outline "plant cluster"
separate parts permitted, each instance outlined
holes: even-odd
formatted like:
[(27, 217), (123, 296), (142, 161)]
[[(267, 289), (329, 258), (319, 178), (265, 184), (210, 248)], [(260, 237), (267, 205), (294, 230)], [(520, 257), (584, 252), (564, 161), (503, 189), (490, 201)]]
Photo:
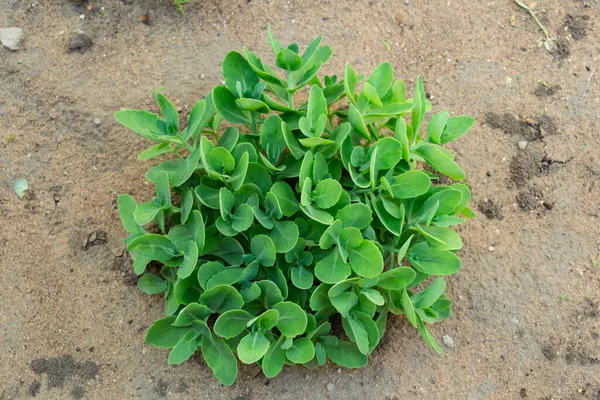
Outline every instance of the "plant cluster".
[[(275, 377), (285, 364), (301, 364), (310, 368), (324, 365), (328, 359), (346, 368), (363, 367), (384, 334), (389, 312), (404, 315), (433, 349), (441, 350), (425, 326), (449, 318), (451, 301), (444, 295), (445, 277), (458, 271), (462, 264), (455, 253), (462, 247), (461, 238), (451, 227), (475, 215), (468, 207), (470, 192), (465, 183), (440, 184), (438, 173), (460, 182), (466, 176), (444, 145), (466, 133), (475, 120), (442, 112), (433, 115), (425, 128), (425, 114), (431, 108), (420, 77), (409, 99), (403, 80), (395, 80), (391, 64), (381, 63), (366, 79), (347, 65), (343, 79), (333, 76), (317, 77), (317, 72), (333, 53), (318, 37), (301, 53), (297, 43), (284, 47), (268, 32), (277, 67), (285, 73), (285, 79), (246, 48), (228, 53), (222, 64), (224, 83), (194, 105), (183, 130), (177, 110), (162, 93), (156, 96), (162, 116), (141, 110), (116, 111), (115, 118), (123, 125), (157, 144), (139, 154), (140, 161), (167, 154), (167, 160), (148, 169), (145, 178), (156, 186), (156, 198), (138, 205), (127, 193), (118, 198), (119, 214), (130, 236), (125, 240), (142, 291), (148, 294), (164, 293), (166, 316), (149, 327), (145, 342), (160, 348), (172, 349), (167, 362), (178, 365), (199, 350), (219, 381), (230, 386), (237, 377), (237, 359), (243, 363), (259, 363), (267, 377)], [(161, 263), (160, 274), (145, 273), (149, 262)], [(295, 95), (301, 90), (306, 101), (300, 103)]]

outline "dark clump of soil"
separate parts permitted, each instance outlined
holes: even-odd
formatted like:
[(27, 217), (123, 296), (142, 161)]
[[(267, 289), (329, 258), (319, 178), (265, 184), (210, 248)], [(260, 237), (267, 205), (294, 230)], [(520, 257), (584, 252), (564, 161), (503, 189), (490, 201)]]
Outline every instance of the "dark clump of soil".
[(37, 396), (41, 388), (41, 383), (40, 381), (36, 379), (31, 384), (28, 391), (29, 395), (33, 397)]
[(573, 39), (576, 40), (581, 40), (587, 36), (587, 32), (589, 21), (589, 16), (587, 15), (577, 16), (568, 14), (564, 21), (564, 25), (568, 28), (568, 32), (570, 32)]
[(128, 252), (124, 252), (121, 256), (116, 256), (112, 264), (111, 269), (122, 272), (122, 279), (123, 283), (127, 286), (136, 286), (139, 278), (133, 271), (133, 262)]
[(495, 219), (499, 220), (503, 219), (503, 215), (502, 208), (491, 199), (486, 199), (479, 203), (478, 206), (479, 211), (483, 213), (488, 219)]
[(542, 345), (541, 350), (543, 354), (546, 358), (547, 359), (551, 361), (557, 358), (557, 353), (553, 345), (549, 344)]
[(486, 114), (486, 123), (494, 129), (502, 130), (504, 133), (512, 135), (519, 135), (530, 141), (539, 140), (544, 137), (554, 135), (558, 133), (557, 125), (553, 118), (549, 116), (543, 115), (535, 119), (520, 119), (509, 113), (499, 114), (491, 112)]
[(30, 365), (33, 371), (38, 375), (47, 374), (48, 380), (48, 388), (63, 387), (66, 381), (72, 379), (77, 378), (81, 381), (85, 381), (95, 379), (100, 370), (99, 365), (92, 361), (77, 362), (73, 360), (72, 355), (63, 355), (63, 356), (47, 358), (40, 358), (32, 360)]
[(527, 183), (531, 179), (541, 174), (541, 163), (532, 154), (525, 152), (520, 152), (514, 156), (510, 164), (509, 170), (510, 172), (510, 180), (517, 187), (521, 187)]
[(532, 211), (536, 209), (543, 204), (543, 196), (541, 192), (536, 189), (530, 188), (521, 191), (518, 193), (516, 198), (518, 206), (524, 211)]
[(553, 52), (554, 57), (560, 60), (563, 60), (569, 57), (571, 53), (570, 52), (570, 46), (567, 40), (563, 38), (559, 37), (556, 41), (556, 48)]
[(84, 33), (80, 32), (80, 33), (73, 34), (70, 38), (69, 42), (68, 47), (69, 52), (78, 52), (82, 53), (90, 49), (93, 44), (93, 40), (89, 36)]
[(561, 91), (563, 88), (559, 85), (545, 85), (539, 84), (534, 93), (537, 97), (542, 98), (550, 97), (555, 95)]
[(168, 384), (165, 380), (161, 379), (159, 379), (155, 387), (154, 388), (155, 393), (160, 397), (166, 397), (168, 389)]

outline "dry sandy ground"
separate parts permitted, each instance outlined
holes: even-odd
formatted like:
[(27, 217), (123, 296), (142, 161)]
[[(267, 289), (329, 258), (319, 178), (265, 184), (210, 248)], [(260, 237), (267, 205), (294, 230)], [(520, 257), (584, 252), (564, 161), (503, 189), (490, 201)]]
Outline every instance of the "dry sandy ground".
[[(600, 2), (596, 0), (539, 0), (535, 7), (551, 35), (559, 36), (560, 49), (552, 54), (539, 44), (543, 35), (531, 17), (509, 0), (482, 1), (194, 0), (182, 17), (166, 0), (89, 0), (78, 6), (67, 0), (0, 0), (0, 27), (21, 26), (26, 36), (16, 53), (0, 47), (0, 395), (0, 399), (41, 398), (142, 399), (280, 399), (600, 399), (600, 269), (593, 262), (600, 259)], [(167, 365), (167, 352), (143, 344), (144, 331), (162, 312), (162, 300), (139, 293), (121, 242), (125, 236), (116, 211), (116, 196), (127, 191), (139, 200), (152, 196), (143, 174), (150, 164), (138, 162), (135, 155), (147, 144), (112, 120), (112, 113), (122, 107), (155, 109), (151, 92), (160, 86), (184, 111), (221, 80), (220, 61), (227, 52), (245, 45), (271, 60), (265, 33), (269, 23), (283, 42), (298, 41), (302, 46), (318, 34), (335, 49), (325, 73), (342, 72), (346, 60), (364, 74), (387, 59), (411, 86), (421, 73), (435, 109), (476, 116), (477, 126), (452, 146), (471, 183), (479, 216), (459, 229), (464, 238), (463, 269), (449, 280), (449, 297), (455, 300), (453, 318), (431, 328), (437, 340), (448, 334), (456, 346), (441, 357), (428, 348), (404, 319), (395, 318), (368, 367), (360, 370), (286, 368), (278, 378), (268, 381), (255, 366), (242, 367), (238, 381), (230, 388), (219, 385), (200, 357), (177, 367)], [(69, 36), (80, 29), (94, 41), (91, 48), (68, 52)], [(32, 189), (21, 201), (12, 190), (12, 180), (24, 176)]]

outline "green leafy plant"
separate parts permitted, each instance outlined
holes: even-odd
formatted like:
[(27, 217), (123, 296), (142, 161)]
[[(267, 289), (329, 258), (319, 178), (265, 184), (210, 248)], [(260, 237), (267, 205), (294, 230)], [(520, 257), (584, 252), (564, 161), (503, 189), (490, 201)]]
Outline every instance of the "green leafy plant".
[(182, 13), (180, 14), (185, 14), (185, 12), (183, 6), (191, 1), (192, 0), (174, 0), (173, 5)]
[[(324, 365), (328, 359), (346, 368), (363, 367), (384, 334), (389, 313), (404, 315), (434, 350), (442, 351), (425, 326), (449, 318), (451, 301), (443, 294), (446, 285), (443, 276), (454, 274), (462, 265), (456, 253), (462, 246), (460, 235), (450, 228), (475, 215), (468, 207), (471, 192), (465, 183), (440, 184), (438, 173), (460, 182), (466, 175), (443, 145), (458, 138), (473, 126), (473, 118), (440, 112), (432, 116), (425, 128), (425, 113), (432, 107), (426, 98), (422, 78), (417, 79), (412, 98), (408, 98), (403, 80), (395, 80), (390, 63), (380, 64), (366, 79), (347, 65), (343, 79), (333, 76), (317, 77), (317, 72), (333, 53), (318, 37), (301, 53), (296, 42), (284, 48), (269, 31), (269, 40), (283, 77), (247, 49), (227, 54), (222, 65), (224, 82), (191, 108), (185, 129), (181, 127), (179, 114), (163, 94), (156, 94), (162, 116), (141, 110), (116, 111), (116, 120), (156, 144), (139, 154), (140, 161), (166, 155), (168, 159), (148, 169), (145, 178), (156, 186), (156, 198), (138, 205), (128, 194), (118, 198), (120, 217), (130, 235), (125, 241), (136, 273), (140, 275), (139, 288), (146, 294), (165, 294), (165, 317), (155, 322), (147, 331), (146, 342), (157, 347), (170, 349), (169, 364), (182, 363), (199, 350), (219, 381), (230, 386), (237, 377), (237, 359), (244, 363), (259, 363), (267, 377), (275, 377), (287, 362), (311, 368)], [(150, 261), (160, 264), (160, 273), (144, 273)]]

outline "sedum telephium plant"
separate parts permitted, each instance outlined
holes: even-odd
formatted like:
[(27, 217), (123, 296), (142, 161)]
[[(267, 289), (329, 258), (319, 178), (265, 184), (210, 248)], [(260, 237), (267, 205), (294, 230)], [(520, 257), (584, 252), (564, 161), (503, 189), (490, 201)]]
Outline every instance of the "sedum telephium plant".
[[(166, 154), (172, 157), (148, 170), (145, 177), (156, 186), (156, 198), (138, 205), (127, 193), (118, 197), (119, 215), (130, 236), (126, 240), (141, 290), (148, 294), (164, 293), (166, 316), (149, 327), (145, 341), (155, 347), (172, 349), (167, 362), (177, 364), (189, 359), (198, 349), (220, 383), (231, 385), (237, 377), (237, 359), (246, 364), (259, 363), (267, 377), (275, 377), (285, 364), (301, 364), (310, 368), (324, 365), (328, 359), (346, 368), (362, 367), (383, 336), (389, 312), (404, 315), (434, 350), (442, 351), (425, 326), (449, 318), (451, 301), (443, 294), (446, 284), (442, 277), (457, 272), (462, 265), (455, 253), (462, 247), (461, 237), (450, 228), (475, 215), (468, 207), (470, 192), (466, 184), (441, 185), (434, 171), (460, 182), (466, 176), (443, 145), (468, 132), (475, 120), (466, 116), (450, 117), (446, 111), (435, 114), (424, 128), (424, 115), (430, 108), (420, 77), (410, 100), (403, 81), (394, 79), (390, 63), (380, 64), (366, 80), (347, 65), (343, 81), (334, 76), (316, 77), (320, 67), (331, 57), (332, 49), (316, 38), (302, 54), (296, 42), (285, 48), (269, 33), (269, 40), (284, 79), (245, 47), (243, 54), (231, 51), (222, 62), (224, 86), (217, 86), (191, 109), (185, 129), (180, 127), (178, 113), (163, 94), (156, 95), (162, 117), (143, 110), (116, 111), (115, 118), (126, 127), (157, 144), (139, 154), (140, 161)], [(159, 274), (144, 273), (151, 261), (163, 264)], [(309, 100), (300, 104), (294, 96), (302, 88)], [(153, 221), (157, 224), (152, 233), (144, 227)]]

